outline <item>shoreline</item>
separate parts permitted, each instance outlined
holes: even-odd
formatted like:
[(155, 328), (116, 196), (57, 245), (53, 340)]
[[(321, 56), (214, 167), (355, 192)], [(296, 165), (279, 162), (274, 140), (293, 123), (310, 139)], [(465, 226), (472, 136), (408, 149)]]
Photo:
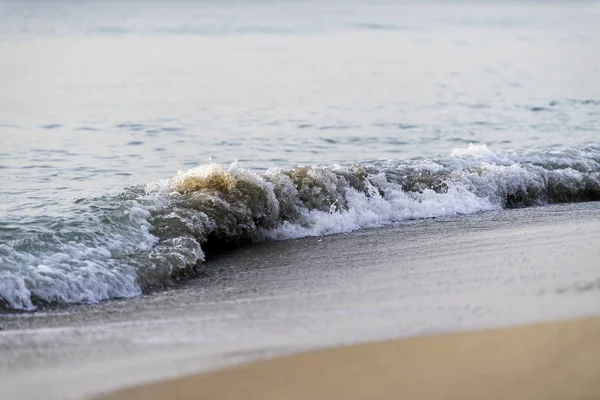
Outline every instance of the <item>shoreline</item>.
[(57, 312), (46, 312), (0, 317), (0, 390), (7, 398), (39, 400), (83, 399), (118, 390), (267, 359), (321, 349), (400, 338), (410, 338), (600, 315), (598, 268), (600, 231), (600, 203), (590, 203), (501, 211), (448, 220), (434, 220), (338, 235), (278, 242), (268, 242), (222, 254), (207, 262), (207, 275), (174, 289), (129, 300), (75, 307)]
[(453, 399), (457, 398), (570, 399), (594, 398), (600, 391), (600, 315), (563, 321), (521, 325), (512, 327), (400, 339), (319, 350), (255, 362), (206, 373), (202, 373), (121, 390), (93, 398), (98, 400), (179, 399), (295, 399), (396, 399), (401, 392), (403, 398), (420, 398)]

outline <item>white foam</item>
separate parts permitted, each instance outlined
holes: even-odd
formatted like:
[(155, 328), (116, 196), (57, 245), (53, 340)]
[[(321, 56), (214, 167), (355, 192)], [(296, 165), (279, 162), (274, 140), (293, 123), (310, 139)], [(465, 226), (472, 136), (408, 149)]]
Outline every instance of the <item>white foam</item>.
[(342, 211), (330, 212), (316, 210), (304, 211), (305, 224), (296, 224), (287, 222), (276, 228), (263, 233), (269, 239), (279, 240), (350, 232), (365, 228), (381, 227), (392, 223), (406, 220), (431, 218), (473, 213), (497, 209), (499, 205), (478, 197), (460, 185), (456, 185), (449, 187), (446, 193), (440, 193), (427, 189), (420, 193), (405, 193), (400, 186), (389, 184), (383, 197), (377, 191), (372, 191), (368, 196), (349, 187), (346, 191), (346, 197), (348, 204), (348, 208)]
[[(420, 192), (408, 192), (396, 183), (389, 182), (383, 174), (368, 177), (373, 186), (367, 195), (349, 187), (346, 191), (347, 209), (337, 212), (326, 212), (315, 210), (303, 210), (304, 220), (301, 224), (286, 222), (279, 227), (263, 233), (268, 239), (287, 239), (350, 232), (363, 228), (378, 227), (398, 221), (469, 214), (500, 208), (510, 195), (523, 194), (537, 191), (541, 197), (537, 200), (541, 202), (550, 178), (562, 182), (575, 189), (583, 187), (584, 179), (597, 179), (600, 175), (600, 153), (594, 148), (585, 151), (566, 150), (552, 153), (536, 151), (495, 153), (485, 145), (470, 145), (466, 148), (453, 149), (451, 156), (440, 161), (420, 160), (395, 165), (390, 161), (383, 164), (384, 169), (407, 168), (414, 172), (440, 173), (446, 171), (450, 174), (444, 182), (448, 190), (437, 192), (428, 188)], [(584, 174), (573, 167), (595, 172)], [(452, 165), (449, 170), (445, 169), (442, 164)], [(379, 190), (386, 194), (381, 197)], [(325, 181), (326, 188), (330, 181)], [(550, 169), (543, 168), (548, 164)]]
[(459, 158), (469, 158), (474, 159), (480, 161), (485, 161), (490, 162), (494, 160), (503, 160), (497, 154), (488, 149), (487, 145), (483, 144), (482, 145), (474, 144), (470, 143), (467, 148), (456, 148), (452, 150), (451, 156)]
[(29, 310), (36, 309), (32, 301), (35, 297), (47, 302), (70, 303), (93, 303), (114, 298), (128, 298), (138, 296), (141, 292), (135, 269), (119, 256), (146, 251), (154, 247), (157, 239), (149, 233), (150, 224), (147, 220), (151, 213), (136, 202), (121, 201), (122, 208), (107, 216), (99, 215), (95, 218), (108, 218), (111, 222), (91, 219), (89, 223), (96, 227), (97, 231), (88, 231), (84, 226), (79, 234), (77, 230), (81, 223), (75, 215), (75, 227), (70, 237), (57, 233), (51, 236), (38, 237), (34, 236), (21, 238), (3, 246), (0, 260), (3, 268), (0, 272), (0, 297), (6, 301), (11, 308)]
[(576, 149), (571, 148), (559, 150), (545, 151), (530, 149), (517, 151), (495, 152), (489, 149), (485, 144), (481, 145), (469, 144), (468, 148), (456, 148), (451, 152), (450, 162), (454, 162), (458, 168), (467, 168), (483, 163), (508, 166), (515, 164), (526, 165), (526, 164), (546, 166), (553, 168), (571, 168), (588, 172), (596, 171), (600, 170), (600, 148), (592, 146)]
[(17, 309), (30, 310), (35, 309), (30, 299), (31, 293), (26, 285), (23, 277), (14, 275), (7, 271), (0, 271), (0, 293), (5, 301), (6, 300), (11, 307)]

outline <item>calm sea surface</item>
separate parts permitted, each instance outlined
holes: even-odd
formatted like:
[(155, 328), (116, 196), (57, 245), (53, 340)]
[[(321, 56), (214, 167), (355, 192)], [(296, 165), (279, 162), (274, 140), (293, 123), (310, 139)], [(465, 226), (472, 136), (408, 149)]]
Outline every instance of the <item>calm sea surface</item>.
[[(259, 230), (262, 237), (285, 238), (349, 231), (409, 219), (472, 213), (501, 207), (597, 199), (600, 165), (600, 2), (559, 1), (508, 2), (500, 1), (212, 1), (170, 2), (0, 1), (0, 307), (31, 309), (40, 302), (87, 302), (137, 295), (178, 270), (186, 270), (204, 258), (205, 243), (234, 243)], [(206, 177), (233, 176), (235, 183), (206, 182)], [(297, 169), (298, 165), (320, 165), (320, 169)]]

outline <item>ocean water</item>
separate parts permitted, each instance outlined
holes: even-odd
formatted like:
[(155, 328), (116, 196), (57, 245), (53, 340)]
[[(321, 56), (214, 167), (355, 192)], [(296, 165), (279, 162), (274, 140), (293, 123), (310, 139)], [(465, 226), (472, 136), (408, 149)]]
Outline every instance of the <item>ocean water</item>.
[(342, 233), (431, 218), (457, 217), (503, 209), (600, 200), (600, 2), (386, 1), (283, 1), (80, 2), (67, 0), (42, 2), (2, 1), (0, 14), (0, 309), (34, 310), (44, 304), (94, 303), (111, 299), (135, 297), (197, 275), (210, 255), (254, 241), (277, 240)]

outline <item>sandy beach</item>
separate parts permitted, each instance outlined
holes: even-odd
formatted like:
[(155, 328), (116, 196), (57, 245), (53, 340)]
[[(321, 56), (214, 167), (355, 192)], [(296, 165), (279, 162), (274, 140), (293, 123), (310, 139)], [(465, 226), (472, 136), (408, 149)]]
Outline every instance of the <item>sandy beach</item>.
[(0, 400), (341, 399), (600, 399), (600, 0), (559, 1), (371, 0), (154, 1), (0, 0)]
[[(36, 313), (0, 315), (0, 387), (3, 398), (35, 400), (86, 399), (128, 388), (143, 387), (113, 395), (117, 398), (183, 399), (188, 398), (303, 398), (348, 399), (411, 398), (592, 398), (598, 391), (600, 324), (599, 278), (600, 204), (589, 203), (502, 211), (458, 218), (429, 220), (339, 235), (258, 244), (212, 257), (203, 276), (173, 288), (134, 299), (93, 305), (42, 310)], [(546, 325), (527, 324), (568, 321)]]
[(516, 399), (597, 399), (600, 394), (600, 317), (474, 332), (396, 340), (311, 352), (244, 365), (211, 373), (196, 375), (121, 391), (97, 399), (101, 400), (238, 399), (331, 399)]

